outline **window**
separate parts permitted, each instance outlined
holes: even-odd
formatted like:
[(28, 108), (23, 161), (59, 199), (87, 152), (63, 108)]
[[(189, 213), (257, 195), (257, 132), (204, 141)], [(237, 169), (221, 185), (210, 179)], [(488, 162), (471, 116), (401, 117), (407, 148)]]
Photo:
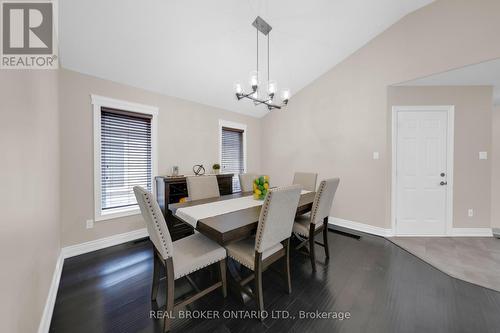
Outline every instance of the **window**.
[(224, 173), (234, 173), (233, 182), (233, 191), (237, 192), (241, 191), (238, 175), (245, 172), (246, 168), (246, 155), (245, 146), (246, 126), (242, 124), (232, 123), (233, 122), (220, 121), (221, 143), (221, 156), (220, 160), (221, 168)]
[(94, 168), (95, 186), (95, 220), (104, 220), (129, 215), (138, 214), (139, 210), (133, 190), (133, 186), (141, 186), (149, 191), (153, 191), (153, 181), (155, 166), (155, 155), (154, 151), (155, 141), (155, 121), (157, 113), (156, 108), (96, 96), (92, 96), (94, 107), (94, 156), (95, 164)]

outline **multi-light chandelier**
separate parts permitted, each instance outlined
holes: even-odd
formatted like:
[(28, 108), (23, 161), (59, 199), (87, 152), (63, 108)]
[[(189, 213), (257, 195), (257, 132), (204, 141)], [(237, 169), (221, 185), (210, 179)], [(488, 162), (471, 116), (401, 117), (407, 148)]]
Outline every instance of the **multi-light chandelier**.
[[(288, 104), (290, 96), (290, 89), (283, 89), (281, 93), (281, 103), (278, 102), (276, 96), (277, 90), (277, 82), (274, 80), (270, 80), (269, 51), (269, 34), (272, 29), (272, 27), (260, 17), (258, 16), (252, 24), (256, 28), (257, 38), (257, 55), (256, 70), (250, 73), (250, 77), (249, 84), (251, 88), (251, 92), (245, 92), (240, 82), (235, 82), (235, 90), (236, 98), (240, 100), (245, 98), (253, 101), (254, 105), (266, 105), (269, 110), (276, 109), (280, 109)], [(267, 36), (267, 81), (262, 88), (261, 76), (259, 70), (259, 32), (266, 36)]]

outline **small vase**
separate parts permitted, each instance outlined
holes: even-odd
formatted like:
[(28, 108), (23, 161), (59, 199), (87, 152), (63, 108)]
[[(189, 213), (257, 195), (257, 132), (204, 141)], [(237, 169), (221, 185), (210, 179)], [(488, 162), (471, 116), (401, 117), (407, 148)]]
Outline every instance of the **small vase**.
[(215, 175), (218, 175), (220, 173), (220, 169), (213, 169)]

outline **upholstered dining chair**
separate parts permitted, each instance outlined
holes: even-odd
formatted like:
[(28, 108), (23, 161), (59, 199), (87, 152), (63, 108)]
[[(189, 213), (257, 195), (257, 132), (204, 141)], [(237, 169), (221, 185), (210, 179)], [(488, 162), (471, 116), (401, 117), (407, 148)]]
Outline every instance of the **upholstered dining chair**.
[[(326, 258), (329, 258), (328, 237), (328, 218), (332, 205), (334, 197), (340, 181), (340, 178), (331, 178), (321, 182), (316, 193), (311, 212), (307, 214), (296, 217), (293, 227), (293, 232), (307, 238), (296, 247), (298, 250), (309, 243), (309, 255), (313, 271), (316, 271), (315, 244), (319, 245), (324, 247)], [(314, 236), (322, 232), (323, 234), (323, 243), (315, 242)]]
[[(150, 300), (155, 301), (158, 293), (160, 274), (160, 265), (165, 266), (166, 284), (167, 288), (165, 312), (170, 313), (193, 302), (220, 287), (225, 298), (227, 294), (226, 279), (226, 249), (199, 233), (172, 242), (170, 235), (160, 208), (158, 204), (151, 194), (138, 186), (134, 186), (134, 192), (147, 228), (150, 239), (154, 246), (153, 259), (154, 263), (153, 280)], [(189, 278), (189, 274), (213, 264), (219, 264), (220, 280), (214, 284), (181, 301), (175, 302), (174, 296), (175, 280), (186, 277), (191, 285), (195, 283)], [(169, 331), (171, 324), (171, 315), (164, 315), (164, 332)]]
[(246, 173), (242, 174), (239, 174), (240, 187), (241, 187), (242, 192), (248, 192), (253, 191), (253, 185), (254, 181), (258, 176), (257, 174), (251, 173)]
[(317, 173), (316, 173), (295, 172), (292, 184), (296, 184), (301, 185), (301, 186), (303, 190), (312, 191), (316, 191)]
[[(291, 235), (294, 218), (297, 208), (300, 196), (300, 186), (294, 185), (269, 190), (261, 209), (255, 238), (250, 238), (237, 242), (228, 244), (226, 248), (229, 256), (255, 273), (241, 280), (239, 286), (240, 290), (256, 300), (261, 314), (264, 309), (262, 286), (262, 272), (279, 259), (283, 258), (283, 275), (288, 293), (291, 293), (291, 280), (289, 266), (289, 242)], [(249, 292), (245, 287), (251, 280), (255, 280), (255, 288), (253, 292)]]
[(220, 196), (219, 188), (216, 176), (190, 176), (186, 177), (187, 186), (188, 194), (190, 200), (198, 200)]

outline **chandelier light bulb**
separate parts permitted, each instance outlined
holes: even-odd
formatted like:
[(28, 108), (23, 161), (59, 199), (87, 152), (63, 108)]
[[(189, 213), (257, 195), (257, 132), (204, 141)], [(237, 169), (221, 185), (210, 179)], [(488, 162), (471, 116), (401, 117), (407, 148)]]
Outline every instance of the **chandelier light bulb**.
[(285, 101), (285, 103), (289, 100), (290, 96), (290, 90), (288, 89), (284, 89), (282, 92), (282, 99), (284, 103)]
[(258, 87), (260, 83), (259, 78), (259, 72), (257, 71), (252, 71), (250, 74), (250, 78), (249, 83), (253, 90), (255, 91)]
[(277, 82), (274, 80), (270, 80), (268, 83), (268, 93), (272, 98), (277, 91)]
[(241, 83), (238, 81), (239, 82), (235, 82), (234, 87), (236, 94), (242, 94), (243, 91)]

